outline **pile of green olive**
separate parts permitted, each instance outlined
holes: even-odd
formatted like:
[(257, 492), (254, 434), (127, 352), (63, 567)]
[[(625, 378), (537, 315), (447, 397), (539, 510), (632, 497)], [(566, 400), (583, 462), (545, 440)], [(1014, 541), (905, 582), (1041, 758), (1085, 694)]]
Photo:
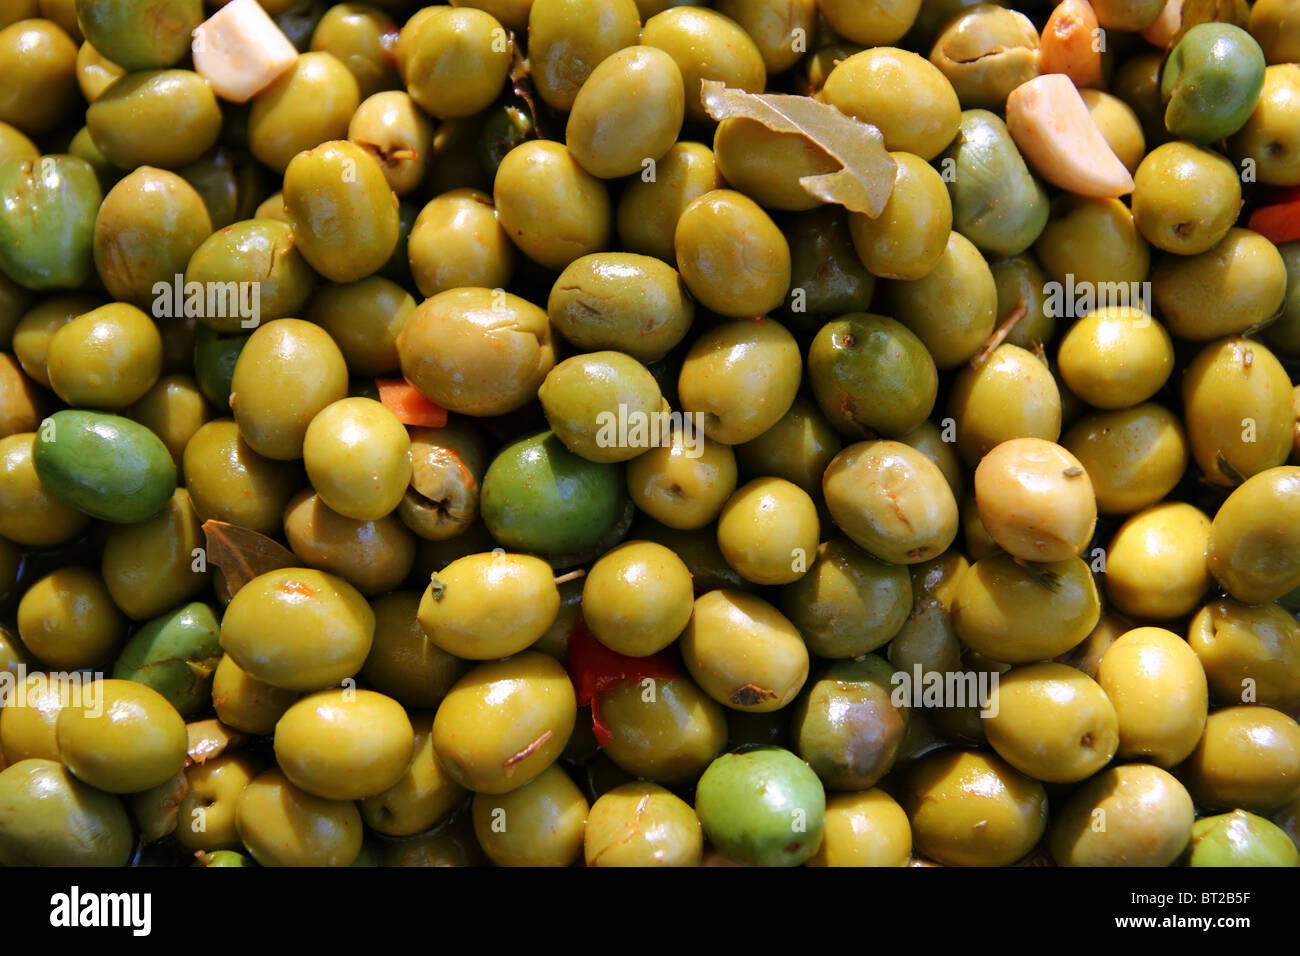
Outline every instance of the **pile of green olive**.
[[(1013, 6), (969, 0), (370, 0), (0, 0), (0, 865), (1063, 865), (1300, 865), (1300, 0), (1026, 0)], [(715, 120), (703, 83), (720, 82), (752, 111)], [(865, 210), (850, 195), (874, 167), (884, 207)]]

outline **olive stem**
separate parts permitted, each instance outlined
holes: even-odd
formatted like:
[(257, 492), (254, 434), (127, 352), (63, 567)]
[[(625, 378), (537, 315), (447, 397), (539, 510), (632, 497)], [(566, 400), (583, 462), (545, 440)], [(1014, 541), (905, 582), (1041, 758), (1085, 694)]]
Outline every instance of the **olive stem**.
[(554, 584), (558, 586), (584, 577), (587, 572), (583, 569), (576, 569), (558, 577), (554, 578)]
[(1022, 319), (1027, 316), (1027, 304), (1022, 297), (1016, 306), (1004, 321), (997, 327), (981, 349), (970, 361), (971, 367), (975, 369), (981, 368), (988, 360), (996, 349), (1001, 345)]

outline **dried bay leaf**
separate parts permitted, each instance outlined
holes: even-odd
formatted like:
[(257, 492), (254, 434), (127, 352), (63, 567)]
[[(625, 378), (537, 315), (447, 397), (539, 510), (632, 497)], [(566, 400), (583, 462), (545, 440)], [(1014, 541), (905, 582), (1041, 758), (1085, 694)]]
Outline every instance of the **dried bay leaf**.
[(219, 595), (223, 592), (227, 599), (254, 578), (262, 574), (283, 568), (300, 566), (301, 562), (292, 552), (272, 539), (255, 531), (225, 522), (211, 519), (202, 524), (206, 540), (207, 562), (217, 571)]
[(705, 110), (713, 119), (748, 118), (773, 131), (801, 135), (841, 164), (842, 168), (834, 173), (801, 177), (800, 185), (813, 197), (874, 218), (880, 215), (892, 191), (896, 165), (884, 147), (883, 136), (876, 127), (848, 116), (832, 106), (807, 97), (783, 94), (754, 94), (727, 88), (720, 81), (703, 81), (702, 100)]

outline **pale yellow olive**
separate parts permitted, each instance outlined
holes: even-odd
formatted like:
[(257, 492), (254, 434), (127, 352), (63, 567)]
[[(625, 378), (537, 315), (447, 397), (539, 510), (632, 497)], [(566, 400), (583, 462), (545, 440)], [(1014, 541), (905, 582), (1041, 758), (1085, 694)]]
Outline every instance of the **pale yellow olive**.
[(1166, 502), (1146, 509), (1130, 517), (1115, 534), (1106, 553), (1105, 584), (1107, 595), (1118, 611), (1140, 619), (1161, 620), (1175, 619), (1189, 614), (1196, 608), (1212, 581), (1206, 557), (1212, 522), (1203, 512), (1191, 505), (1177, 502)]
[(1169, 866), (1180, 856), (1190, 840), (1195, 811), (1191, 797), (1181, 783), (1167, 771), (1147, 764), (1131, 764), (1108, 769), (1077, 788), (1053, 819), (1050, 840), (1051, 855), (1060, 866)]
[(724, 506), (718, 520), (717, 537), (719, 547), (728, 564), (746, 579), (761, 585), (789, 584), (805, 574), (818, 546), (820, 530), (816, 506), (807, 492), (785, 479), (768, 477), (755, 479), (735, 491)]
[(1115, 709), (1098, 683), (1077, 669), (1059, 663), (1045, 662), (1015, 668), (1001, 677), (982, 714), (985, 734), (996, 752), (1020, 771), (1045, 782), (1072, 783), (1088, 778), (1107, 764), (1116, 752), (1119, 743), (1118, 722)]
[(324, 503), (340, 515), (360, 521), (377, 521), (392, 512), (402, 500), (411, 477), (410, 440), (405, 427), (393, 412), (377, 401), (362, 397), (341, 399), (321, 410), (311, 421), (304, 436), (302, 452), (308, 477)]
[(1103, 409), (1126, 408), (1146, 400), (1162, 388), (1173, 370), (1174, 358), (1172, 339), (1162, 325), (1140, 308), (1107, 305), (1084, 316), (1070, 328), (1061, 343), (1057, 359), (1061, 375), (1069, 389), (1090, 405)]
[(670, 444), (650, 449), (627, 465), (628, 494), (639, 509), (664, 525), (680, 530), (701, 529), (715, 519), (736, 487), (737, 471), (735, 455), (730, 446), (713, 440), (694, 428), (673, 430)]
[(692, 617), (679, 641), (685, 666), (699, 686), (715, 700), (733, 709), (759, 713), (778, 710), (792, 702), (808, 677), (809, 653), (797, 629), (775, 607), (760, 598), (737, 591), (719, 590), (708, 592), (696, 600)]
[(366, 825), (379, 832), (391, 836), (407, 836), (428, 830), (446, 817), (462, 802), (467, 792), (449, 776), (438, 760), (432, 744), (432, 713), (410, 714), (410, 722), (414, 732), (413, 754), (400, 779), (384, 791), (364, 798), (358, 804)]
[(1075, 422), (1060, 441), (1081, 463), (1093, 485), (1097, 511), (1107, 514), (1128, 514), (1163, 500), (1183, 477), (1189, 456), (1187, 435), (1178, 417), (1162, 405), (1148, 402), (1131, 408), (1087, 415)]
[(561, 767), (554, 764), (524, 786), (503, 794), (476, 794), (472, 803), (472, 819), (478, 843), (495, 865), (502, 866), (543, 867), (563, 867), (574, 863), (582, 852), (585, 826), (589, 807), (586, 798)]
[(403, 707), (388, 696), (369, 690), (342, 688), (309, 694), (289, 708), (276, 725), (274, 743), (277, 764), (291, 782), (310, 794), (334, 800), (353, 800), (378, 794), (393, 786), (402, 777), (413, 753), (414, 733)]
[(448, 653), (464, 659), (487, 660), (503, 658), (528, 648), (551, 626), (559, 612), (560, 598), (549, 563), (528, 555), (494, 552), (469, 555), (455, 560), (433, 576), (420, 602), (417, 620), (433, 643)]
[(1176, 634), (1158, 627), (1141, 627), (1123, 634), (1105, 652), (1097, 669), (1097, 680), (1114, 706), (1119, 722), (1119, 757), (1140, 759), (1167, 768), (1175, 766), (1190, 754), (1203, 734), (1208, 706), (1206, 674), (1195, 651)]
[(631, 541), (619, 545), (599, 558), (586, 576), (582, 593), (582, 616), (595, 637), (606, 646), (619, 653), (635, 657), (644, 657), (661, 650), (676, 640), (690, 618), (694, 604), (691, 574), (678, 555), (663, 545), (648, 541)]
[(1097, 508), (1092, 482), (1079, 460), (1062, 446), (1037, 438), (1018, 438), (999, 444), (984, 457), (975, 471), (974, 488), (981, 521), (991, 538), (1012, 556), (1031, 561), (1062, 561), (1081, 553), (1091, 539), (1096, 522)]

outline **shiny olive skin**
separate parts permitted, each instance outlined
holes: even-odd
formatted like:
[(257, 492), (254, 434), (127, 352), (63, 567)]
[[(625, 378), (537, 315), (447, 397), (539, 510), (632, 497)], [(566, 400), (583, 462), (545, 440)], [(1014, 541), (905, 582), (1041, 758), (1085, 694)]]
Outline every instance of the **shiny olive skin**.
[(403, 374), (432, 401), (454, 412), (475, 416), (496, 415), (511, 411), (531, 400), (556, 361), (549, 319), (541, 309), (522, 298), (485, 288), (460, 288), (440, 293), (424, 302), (409, 315), (397, 339)]
[(208, 584), (207, 568), (196, 569), (195, 549), (206, 548), (200, 521), (187, 491), (178, 487), (160, 512), (149, 520), (136, 524), (114, 525), (105, 540), (101, 568), (105, 584), (115, 604), (130, 617), (139, 620), (154, 617), (197, 596)]
[(407, 93), (395, 90), (374, 93), (362, 101), (348, 124), (347, 139), (361, 147), (377, 161), (393, 191), (400, 196), (411, 192), (419, 186), (425, 175), (431, 150), (434, 128), (431, 120), (416, 108)]
[(724, 755), (712, 763), (699, 782), (695, 797), (696, 812), (712, 846), (729, 860), (746, 866), (796, 866), (808, 861), (822, 841), (826, 801), (824, 788), (809, 766), (790, 751), (778, 747), (768, 746)]
[(742, 0), (719, 0), (716, 6), (719, 12), (737, 22), (759, 49), (769, 74), (777, 74), (794, 66), (801, 59), (807, 40), (816, 29), (817, 5), (816, 0), (762, 0), (756, 4)]
[(149, 429), (161, 439), (176, 464), (180, 465), (186, 444), (196, 431), (212, 418), (212, 409), (195, 380), (188, 375), (175, 374), (162, 376), (151, 388), (126, 410), (127, 416)]
[(427, 297), (459, 287), (503, 288), (508, 285), (514, 269), (515, 250), (498, 220), (492, 197), (478, 190), (456, 189), (435, 197), (420, 212), (410, 233), (407, 252), (412, 274), (421, 293)]
[(644, 174), (631, 180), (619, 200), (616, 218), (617, 233), (622, 246), (631, 253), (652, 256), (671, 264), (675, 262), (674, 238), (677, 224), (684, 209), (704, 194), (726, 187), (713, 154), (707, 146), (694, 142), (683, 141), (675, 144), (656, 164), (654, 177), (648, 180)]
[(340, 578), (312, 569), (288, 568), (261, 574), (239, 590), (230, 601), (222, 621), (221, 646), (243, 670), (256, 679), (286, 690), (310, 691), (328, 687), (356, 674), (362, 667), (372, 645), (375, 623), (374, 613), (359, 592)]
[(301, 484), (300, 469), (292, 463), (265, 458), (254, 451), (243, 438), (235, 422), (228, 419), (217, 419), (202, 426), (187, 443), (182, 461), (185, 484), (199, 518), (221, 520), (270, 535), (279, 534), (284, 509)]
[[(189, 70), (170, 69), (128, 73), (109, 86), (86, 110), (86, 125), (95, 144), (110, 162), (125, 169), (148, 165), (166, 169), (176, 169), (194, 162), (216, 143), (221, 129), (221, 112), (211, 86), (205, 78)], [(158, 130), (167, 130), (167, 135), (159, 137)]]
[(1117, 199), (1094, 199), (1064, 194), (1053, 202), (1048, 223), (1033, 246), (1034, 255), (1053, 280), (1064, 285), (1069, 274), (1073, 274), (1075, 285), (1081, 287), (1087, 282), (1093, 288), (1113, 288), (1113, 283), (1129, 283), (1127, 288), (1146, 280), (1150, 262), (1150, 247), (1137, 228), (1129, 208)]
[(237, 850), (243, 847), (235, 822), (238, 800), (243, 788), (255, 778), (261, 768), (261, 762), (252, 756), (227, 754), (187, 768), (185, 775), (188, 791), (177, 807), (178, 825), (174, 832), (175, 842), (188, 851), (204, 851)]
[(212, 232), (211, 218), (200, 194), (179, 176), (166, 170), (143, 166), (124, 176), (107, 194), (96, 218), (93, 253), (98, 275), (114, 299), (133, 302), (158, 314), (158, 284), (172, 284), (175, 275), (184, 272), (192, 254)]
[(905, 567), (882, 564), (847, 540), (835, 539), (820, 544), (805, 576), (781, 589), (780, 608), (800, 633), (812, 653), (827, 658), (857, 658), (886, 644), (898, 633), (910, 611), (913, 595), (911, 580)]
[(22, 372), (20, 367), (11, 355), (0, 353), (0, 438), (15, 434), (33, 432), (44, 418), (43, 409), (46, 403), (32, 381)]
[(822, 94), (824, 100), (849, 115), (878, 127), (883, 135), (886, 149), (913, 154), (926, 161), (935, 157), (948, 146), (958, 131), (961, 107), (956, 92), (940, 70), (917, 54), (889, 46), (877, 46), (840, 62), (827, 78)]
[(240, 308), (231, 308), (231, 302), (214, 301), (215, 309), (208, 310), (206, 296), (197, 317), (207, 327), (224, 333), (249, 332), (254, 326), (254, 321), (265, 322), (299, 314), (316, 284), (316, 277), (295, 243), (291, 226), (286, 223), (263, 218), (237, 222), (208, 235), (194, 251), (184, 269), (186, 283), (257, 282), (257, 316), (246, 314), (244, 298), (239, 301)]
[(1021, 774), (995, 755), (977, 751), (948, 749), (927, 755), (910, 768), (903, 782), (899, 802), (908, 815), (915, 848), (942, 865), (961, 866), (986, 866), (1009, 865), (1027, 854), (1041, 838), (1048, 822), (1047, 799), (1042, 784)]
[(157, 786), (184, 768), (188, 743), (184, 721), (164, 696), (144, 685), (130, 680), (95, 680), (93, 692), (85, 691), (80, 705), (62, 709), (56, 722), (56, 735), (61, 760), (80, 779), (99, 789), (114, 793), (134, 793)]
[(69, 36), (53, 22), (40, 18), (35, 10), (30, 17), (7, 23), (0, 31), (0, 56), (6, 61), (6, 83), (0, 94), (0, 121), (13, 126), (29, 136), (38, 136), (51, 131), (70, 116), (78, 106), (78, 90), (75, 73), (77, 46)]
[(1289, 712), (1295, 710), (1300, 700), (1297, 658), (1300, 653), (1300, 623), (1279, 604), (1246, 605), (1229, 599), (1218, 599), (1206, 604), (1193, 618), (1189, 628), (1188, 643), (1204, 667), (1210, 689), (1217, 699), (1227, 702), (1255, 702)]
[(1131, 407), (1151, 397), (1162, 387), (1172, 373), (1174, 360), (1172, 339), (1162, 325), (1140, 308), (1107, 305), (1082, 317), (1067, 332), (1060, 345), (1058, 360), (1061, 376), (1070, 390), (1095, 408), (1114, 409)]
[(361, 851), (363, 838), (362, 818), (355, 804), (345, 800), (331, 800), (313, 796), (293, 785), (279, 768), (264, 772), (247, 785), (240, 794), (236, 810), (236, 828), (245, 848), (261, 866), (349, 866)]
[(861, 791), (871, 787), (894, 767), (909, 719), (908, 710), (892, 701), (891, 666), (880, 656), (867, 655), (857, 660), (833, 663), (812, 682), (791, 713), (791, 732), (796, 751), (810, 766), (828, 790)]
[(951, 83), (964, 109), (1001, 110), (1007, 97), (1017, 86), (1036, 77), (1039, 72), (1039, 35), (1029, 18), (1018, 11), (981, 3), (952, 17), (934, 42), (928, 58)]
[(949, 394), (947, 411), (956, 421), (958, 450), (964, 463), (973, 468), (994, 447), (1004, 441), (1016, 438), (1037, 438), (1053, 442), (1059, 437), (1061, 426), (1061, 393), (1049, 369), (1033, 354), (1017, 346), (1003, 344), (978, 368), (964, 367), (958, 371)]
[(204, 18), (204, 9), (200, 0), (151, 0), (130, 4), (107, 2), (103, 0), (76, 0), (76, 20), (88, 40), (107, 57), (130, 71), (171, 66), (182, 59), (189, 50), (191, 34)]
[(1006, 256), (1017, 255), (1027, 250), (1041, 234), (1048, 221), (1049, 205), (1045, 188), (1030, 172), (1002, 120), (986, 109), (967, 109), (962, 115), (956, 136), (943, 155), (943, 165), (952, 160), (950, 174), (944, 177), (953, 207), (953, 229), (961, 233), (982, 251)]
[(362, 520), (346, 517), (333, 510), (312, 489), (304, 489), (291, 499), (284, 511), (284, 537), (289, 546), (305, 565), (337, 575), (365, 594), (382, 594), (398, 586), (408, 577), (415, 558), (415, 537), (393, 513), (374, 520)]
[(356, 374), (378, 375), (396, 370), (400, 363), (396, 340), (406, 319), (416, 306), (414, 298), (395, 282), (380, 276), (372, 276), (354, 283), (322, 285), (307, 303), (305, 314), (306, 319), (325, 328), (343, 353), (350, 372)]
[(1261, 47), (1267, 63), (1272, 64), (1291, 62), (1300, 62), (1300, 41), (1296, 34), (1296, 8), (1285, 0), (1262, 0), (1251, 7), (1248, 31)]
[(1233, 598), (1246, 603), (1262, 603), (1279, 598), (1300, 585), (1300, 562), (1297, 558), (1295, 535), (1296, 490), (1300, 485), (1300, 467), (1286, 466), (1266, 470), (1248, 479), (1232, 493), (1216, 513), (1212, 527), (1207, 555), (1211, 572)]
[(670, 55), (651, 46), (627, 47), (600, 62), (578, 91), (571, 108), (565, 136), (568, 149), (586, 171), (605, 180), (641, 172), (645, 160), (656, 161), (675, 145), (686, 106), (682, 74)]
[(650, 449), (629, 463), (626, 474), (629, 497), (641, 511), (669, 527), (680, 530), (702, 529), (716, 518), (737, 485), (736, 455), (730, 446), (713, 440), (697, 432), (687, 435), (678, 429), (673, 431), (670, 444)]
[(132, 635), (114, 664), (113, 677), (138, 681), (158, 691), (186, 718), (206, 708), (211, 699), (211, 678), (222, 656), (219, 646), (219, 625), (210, 607), (200, 602), (193, 602), (178, 607), (149, 621)]
[(127, 407), (143, 396), (156, 382), (161, 370), (163, 346), (157, 326), (141, 310), (119, 301), (93, 310), (61, 326), (50, 339), (46, 360), (51, 387), (65, 402), (76, 407), (116, 410)]
[[(1109, 768), (1077, 788), (1053, 819), (1049, 841), (1052, 858), (1061, 866), (1169, 866), (1180, 856), (1190, 839), (1194, 813), (1191, 796), (1176, 778), (1160, 768), (1144, 764), (1131, 764)], [(1096, 827), (1097, 820), (1106, 820), (1104, 828)]]
[(1127, 409), (1091, 414), (1076, 421), (1061, 439), (1061, 444), (1077, 458), (1092, 482), (1098, 511), (1104, 514), (1129, 514), (1159, 502), (1176, 486), (1185, 471), (1189, 455), (1187, 434), (1177, 416), (1162, 405), (1148, 402)]
[(551, 431), (522, 436), (501, 450), (484, 475), (480, 500), (481, 513), (488, 530), (500, 546), (526, 552), (541, 553), (560, 561), (576, 562), (574, 558), (625, 532), (630, 514), (623, 492), (622, 468), (614, 464), (591, 462), (569, 452)]
[(0, 218), (0, 269), (21, 286), (35, 290), (74, 289), (84, 285), (93, 273), (93, 225), (103, 195), (91, 164), (73, 156), (47, 156), (0, 162), (0, 205), (14, 213)]
[(861, 262), (853, 246), (846, 211), (827, 204), (817, 208), (789, 217), (783, 227), (791, 253), (791, 287), (782, 316), (799, 326), (819, 325), (824, 317), (869, 311), (875, 289), (876, 279)]
[(25, 648), (50, 667), (71, 671), (103, 664), (113, 656), (125, 636), (126, 623), (99, 574), (88, 568), (69, 565), (55, 570), (36, 581), (26, 590), (17, 607), (17, 628)]
[(527, 651), (504, 661), (482, 663), (473, 668), (451, 688), (437, 712), (432, 731), (435, 750), (444, 768), (459, 784), (482, 794), (499, 794), (518, 789), (541, 774), (557, 759), (572, 733), (577, 709), (573, 686), (559, 662), (537, 651)]
[(331, 53), (352, 73), (358, 84), (363, 99), (382, 90), (388, 90), (400, 85), (394, 48), (398, 37), (398, 25), (384, 12), (366, 4), (343, 3), (331, 6), (317, 24), (311, 36), (311, 50)]
[(1037, 562), (1063, 561), (1081, 553), (1091, 539), (1095, 527), (1097, 511), (1091, 480), (1080, 462), (1062, 446), (1032, 437), (1001, 442), (981, 460), (974, 477), (975, 496), (982, 524), (996, 543), (1013, 556)]
[(708, 80), (722, 81), (727, 87), (758, 93), (766, 87), (767, 72), (761, 51), (742, 26), (723, 14), (712, 10), (684, 6), (671, 8), (648, 18), (644, 13), (640, 44), (662, 49), (675, 61), (683, 77), (687, 121), (706, 124), (709, 118), (701, 102), (701, 82)]
[(883, 278), (911, 280), (921, 279), (937, 266), (945, 251), (952, 226), (952, 202), (940, 174), (919, 156), (908, 152), (890, 152), (895, 164), (894, 189), (879, 216), (872, 220), (861, 213), (850, 213), (849, 222), (854, 245), (862, 262), (870, 272)]
[(1211, 143), (1233, 135), (1247, 123), (1256, 107), (1266, 80), (1266, 67), (1263, 52), (1248, 32), (1233, 23), (1197, 23), (1185, 32), (1171, 51), (1161, 74), (1161, 96), (1166, 103), (1165, 126), (1173, 135), (1199, 143)]
[(601, 696), (599, 714), (612, 739), (602, 748), (617, 766), (627, 772), (665, 786), (693, 782), (726, 747), (727, 725), (724, 708), (708, 696), (687, 676), (654, 682), (654, 693), (647, 698), (646, 689), (636, 682), (622, 683)]
[(897, 437), (916, 429), (928, 416), (934, 407), (938, 381), (935, 363), (920, 337), (901, 323), (883, 316), (864, 313), (839, 318), (822, 326), (809, 349), (808, 366), (813, 393), (828, 421), (845, 436), (861, 439), (881, 435)]
[(323, 52), (309, 52), (299, 56), (294, 65), (254, 98), (248, 117), (248, 135), (250, 151), (262, 163), (282, 175), (296, 155), (326, 142), (347, 139), (349, 121), (361, 102), (360, 90), (351, 72), (333, 55)]
[(759, 713), (778, 710), (791, 702), (807, 680), (809, 661), (808, 650), (796, 628), (775, 607), (760, 598), (737, 591), (720, 590), (708, 592), (696, 600), (693, 614), (678, 643), (688, 672), (706, 693), (727, 707)]
[(1130, 517), (1116, 533), (1107, 550), (1105, 586), (1108, 597), (1119, 611), (1141, 619), (1158, 620), (1176, 619), (1192, 612), (1213, 581), (1204, 558), (1210, 537), (1211, 523), (1209, 517), (1190, 504), (1167, 502), (1147, 508)]
[(559, 613), (560, 597), (553, 580), (553, 572), (547, 562), (529, 555), (495, 553), (473, 554), (456, 560), (434, 575), (419, 604), (418, 621), (435, 645), (460, 658), (475, 660), (500, 659), (526, 649), (545, 633)]
[(983, 726), (991, 747), (1007, 762), (1029, 776), (1042, 781), (1072, 783), (1087, 779), (1106, 765), (1114, 755), (1119, 744), (1118, 721), (1114, 707), (1098, 683), (1080, 671), (1061, 663), (1049, 662), (1014, 668), (1002, 677), (982, 713)]
[(1193, 825), (1187, 865), (1193, 867), (1267, 866), (1286, 867), (1300, 867), (1300, 852), (1284, 830), (1263, 817), (1240, 810), (1200, 819)]
[(820, 487), (822, 474), (832, 458), (842, 447), (842, 440), (813, 403), (800, 395), (781, 419), (757, 437), (733, 448), (740, 470), (751, 477), (770, 476), (786, 479), (813, 495)]
[[(1088, 565), (1078, 558), (1044, 564), (1036, 570), (1024, 567), (1002, 552), (978, 560), (960, 578), (952, 606), (953, 625), (964, 645), (994, 660), (1015, 664), (1053, 658), (1082, 642), (1100, 619), (1099, 597)], [(1044, 583), (1043, 571), (1052, 574), (1046, 581), (1056, 586), (1054, 590)]]
[(649, 541), (629, 541), (607, 552), (594, 563), (584, 581), (582, 599), (582, 617), (597, 639), (616, 652), (635, 657), (643, 657), (658, 652), (676, 640), (690, 619), (694, 602), (690, 572), (680, 558), (666, 547)]
[(359, 808), (367, 825), (381, 833), (392, 836), (406, 836), (425, 831), (437, 824), (462, 803), (467, 792), (450, 778), (439, 762), (432, 744), (432, 713), (410, 714), (410, 722), (414, 732), (413, 754), (401, 777), (387, 789), (359, 800)]
[(646, 363), (660, 360), (687, 335), (695, 309), (680, 275), (667, 264), (653, 257), (630, 253), (606, 252), (582, 257), (569, 264), (557, 279), (547, 301), (547, 313), (557, 332), (581, 351), (618, 350)]
[(578, 258), (605, 250), (612, 230), (612, 208), (608, 190), (603, 181), (588, 173), (564, 144), (531, 139), (509, 152), (498, 168), (493, 186), (494, 203), (501, 227), (525, 255), (550, 271), (560, 271)]
[(1212, 712), (1207, 719), (1205, 732), (1192, 754), (1179, 770), (1180, 776), (1199, 806), (1214, 810), (1243, 809), (1263, 814), (1271, 813), (1294, 799), (1300, 788), (1300, 728), (1292, 718), (1275, 709), (1259, 705), (1226, 707)]
[(765, 477), (756, 479), (737, 489), (729, 498), (718, 517), (717, 534), (719, 547), (728, 563), (747, 580), (764, 585), (787, 584), (803, 576), (819, 541), (820, 529), (815, 502), (807, 492), (792, 483), (779, 478)]
[(1080, 93), (1092, 119), (1097, 125), (1107, 143), (1131, 174), (1135, 173), (1147, 151), (1145, 138), (1141, 122), (1132, 108), (1116, 95), (1095, 89), (1082, 89)]
[(260, 455), (281, 461), (302, 458), (306, 432), (315, 416), (329, 405), (347, 396), (347, 366), (342, 354), (324, 329), (299, 319), (287, 318), (263, 324), (254, 331), (240, 353), (234, 371), (230, 404), (242, 438)]
[(39, 436), (35, 433), (16, 433), (0, 440), (0, 535), (18, 544), (34, 547), (46, 547), (62, 543), (76, 536), (90, 521), (90, 517), (57, 497), (46, 487), (35, 468), (33, 452)]
[(376, 271), (387, 262), (397, 245), (399, 228), (398, 202), (379, 167), (362, 149), (346, 141), (330, 141), (291, 159), (284, 173), (284, 204), (299, 250), (310, 265), (325, 278), (335, 282), (354, 282)]
[(736, 319), (715, 326), (696, 338), (683, 360), (678, 382), (678, 392), (684, 413), (703, 414), (703, 429), (708, 438), (733, 446), (754, 439), (778, 422), (793, 404), (802, 376), (800, 349), (791, 334), (777, 321), (759, 316), (748, 320)]
[(276, 725), (274, 740), (277, 763), (288, 779), (307, 792), (327, 799), (354, 800), (384, 792), (401, 778), (413, 753), (414, 733), (410, 722), (400, 704), (386, 696), (366, 689), (326, 690), (304, 697), (288, 709)]
[(439, 119), (469, 117), (487, 108), (496, 98), (505, 83), (510, 63), (510, 51), (507, 35), (500, 22), (490, 14), (474, 8), (449, 9), (437, 8), (419, 25), (406, 58), (405, 72), (408, 92), (417, 105)]
[(882, 789), (874, 788), (858, 793), (835, 794), (827, 798), (824, 837), (820, 848), (808, 862), (807, 866), (850, 867), (872, 866), (895, 867), (908, 865), (912, 850), (912, 834), (907, 815), (895, 800)]
[(955, 538), (958, 526), (958, 508), (941, 469), (922, 453), (897, 441), (865, 441), (845, 448), (829, 464), (823, 478), (823, 494), (831, 516), (849, 538), (879, 560), (895, 564), (915, 564), (944, 552)]
[(657, 784), (637, 781), (613, 788), (600, 796), (590, 808), (583, 838), (585, 863), (590, 867), (699, 866), (703, 851), (703, 837), (699, 819), (689, 804)]
[(704, 194), (682, 210), (674, 234), (674, 250), (678, 268), (687, 287), (701, 304), (719, 314), (732, 317), (760, 316), (779, 308), (790, 288), (791, 256), (787, 240), (769, 216), (753, 200), (736, 190), (720, 189)]
[(1157, 248), (1183, 255), (1196, 255), (1212, 248), (1225, 236), (1235, 220), (1241, 204), (1241, 184), (1238, 170), (1220, 154), (1181, 141), (1158, 146), (1143, 159), (1134, 176), (1133, 211), (1135, 223), (1146, 239)]
[(376, 620), (373, 644), (361, 673), (372, 686), (410, 708), (435, 708), (455, 682), (471, 666), (468, 662), (455, 657), (438, 647), (421, 626), (417, 615), (422, 595), (413, 591), (393, 591), (371, 601)]
[(496, 866), (562, 867), (572, 864), (582, 853), (585, 826), (589, 808), (586, 798), (561, 766), (553, 764), (532, 781), (508, 793), (495, 795), (475, 794), (471, 812), (478, 843)]
[(362, 521), (376, 521), (391, 513), (402, 499), (411, 478), (410, 439), (405, 427), (391, 411), (377, 401), (359, 397), (343, 399), (323, 408), (311, 421), (303, 438), (303, 458), (308, 478), (324, 503), (343, 516)]
[(614, 53), (636, 43), (640, 32), (640, 15), (633, 0), (534, 0), (528, 12), (528, 46), (532, 69), (532, 79), (539, 95), (551, 107), (563, 111), (571, 110), (578, 91), (598, 64)]
[(1176, 634), (1158, 627), (1142, 627), (1122, 633), (1102, 654), (1094, 676), (1112, 703), (1118, 718), (1119, 734), (1118, 755), (1122, 758), (1138, 758), (1165, 768), (1176, 766), (1192, 752), (1203, 733), (1207, 708), (1207, 678), (1197, 652)]
[(125, 866), (132, 853), (134, 841), (130, 820), (120, 800), (79, 780), (55, 759), (17, 760), (0, 773), (0, 864), (7, 866)]
[(640, 362), (620, 352), (601, 351), (571, 357), (560, 363), (547, 374), (538, 391), (538, 396), (550, 427), (570, 451), (596, 462), (624, 461), (636, 457), (654, 444), (650, 436), (640, 437), (629, 431), (622, 442), (617, 432), (617, 421), (621, 416), (629, 423), (648, 423), (661, 412), (664, 402), (655, 378)]
[(1187, 258), (1172, 256), (1160, 261), (1153, 270), (1151, 280), (1156, 305), (1173, 334), (1181, 338), (1200, 341), (1241, 333), (1272, 318), (1283, 303), (1287, 284), (1286, 266), (1276, 247), (1265, 238), (1247, 229), (1231, 228), (1219, 243), (1204, 253)]
[(1206, 346), (1189, 362), (1181, 382), (1185, 421), (1193, 458), (1207, 479), (1214, 484), (1230, 487), (1287, 461), (1293, 441), (1294, 413), (1291, 407), (1290, 379), (1278, 359), (1262, 344), (1246, 338), (1227, 338)]
[(71, 695), (76, 688), (65, 679), (53, 678), (42, 672), (33, 672), (14, 684), (14, 694), (0, 711), (0, 748), (11, 765), (30, 759), (59, 760), (59, 755), (56, 734), (56, 724), (59, 713), (77, 700)]
[(977, 248), (961, 233), (955, 230), (949, 234), (944, 252), (935, 267), (921, 279), (910, 281), (895, 281), (889, 285), (889, 300), (894, 316), (920, 339), (936, 366), (945, 370), (957, 367), (978, 353), (994, 330), (998, 301), (998, 291), (991, 271)]
[(274, 732), (275, 725), (283, 714), (300, 696), (297, 692), (278, 688), (253, 678), (240, 668), (229, 655), (223, 655), (213, 675), (212, 694), (214, 709), (222, 723), (237, 730), (252, 734), (269, 735)]
[(800, 184), (801, 178), (826, 175), (836, 172), (841, 164), (819, 147), (810, 145), (808, 140), (798, 134), (772, 131), (756, 120), (742, 117), (730, 117), (719, 123), (713, 142), (713, 149), (719, 171), (732, 188), (749, 196), (768, 209), (803, 211), (814, 209), (823, 204)]

